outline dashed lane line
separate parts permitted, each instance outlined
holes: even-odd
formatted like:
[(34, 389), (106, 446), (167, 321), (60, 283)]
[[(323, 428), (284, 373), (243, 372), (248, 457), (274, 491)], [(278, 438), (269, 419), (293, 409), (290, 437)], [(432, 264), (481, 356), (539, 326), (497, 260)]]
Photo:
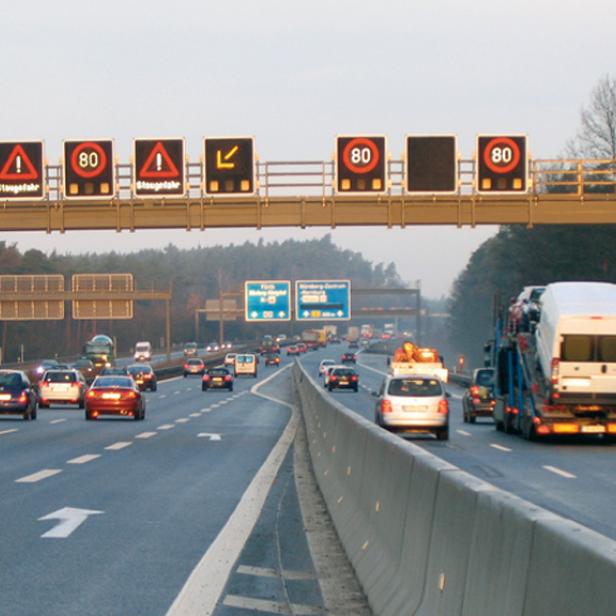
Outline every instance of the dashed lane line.
[(101, 457), (101, 454), (86, 454), (81, 456), (80, 456), (67, 461), (67, 464), (84, 464), (92, 461), (96, 459)]
[(12, 428), (14, 429), (8, 429), (1, 431), (0, 430), (0, 435), (4, 435), (16, 432), (18, 432), (18, 429), (16, 428)]
[(193, 413), (192, 413), (188, 416), (195, 418), (201, 416), (201, 412), (195, 412)]
[(120, 441), (106, 447), (103, 449), (108, 450), (115, 451), (123, 449), (133, 444), (131, 443), (133, 442), (124, 442)]
[(161, 395), (157, 398), (161, 399), (165, 399), (167, 396), (164, 394)]
[(302, 616), (320, 615), (323, 614), (323, 610), (317, 606), (313, 606), (300, 604), (288, 604), (286, 603), (228, 594), (224, 599), (223, 605), (244, 610), (251, 610), (259, 612), (287, 615)]
[(35, 483), (43, 480), (58, 474), (62, 472), (62, 469), (44, 469), (30, 475), (24, 476), (14, 481), (20, 483)]
[(549, 465), (544, 465), (541, 467), (548, 471), (568, 479), (575, 479), (578, 477), (573, 474), (556, 467)]
[(67, 421), (66, 418), (61, 418), (59, 419), (55, 419), (48, 422), (51, 424), (57, 424), (62, 423)]
[(157, 430), (162, 430), (160, 431), (169, 430), (175, 427), (173, 424), (164, 424), (158, 427), (157, 426)]
[(148, 439), (156, 435), (158, 433), (156, 432), (142, 432), (144, 433), (137, 434), (135, 437), (135, 438), (142, 439)]
[(278, 578), (281, 577), (287, 580), (307, 580), (316, 579), (315, 574), (311, 572), (290, 570), (285, 570), (279, 571), (273, 568), (268, 568), (255, 566), (239, 565), (236, 572), (240, 574), (262, 577)]
[(182, 392), (181, 391), (177, 390), (173, 392), (174, 395), (178, 395)]
[(490, 447), (500, 451), (506, 452), (510, 452), (513, 450), (512, 449), (498, 444), (490, 443)]
[(466, 431), (457, 429), (456, 432), (464, 436), (471, 437), (472, 435), (472, 434)]
[(175, 423), (182, 424), (189, 422), (191, 420), (188, 418), (180, 418), (175, 420)]

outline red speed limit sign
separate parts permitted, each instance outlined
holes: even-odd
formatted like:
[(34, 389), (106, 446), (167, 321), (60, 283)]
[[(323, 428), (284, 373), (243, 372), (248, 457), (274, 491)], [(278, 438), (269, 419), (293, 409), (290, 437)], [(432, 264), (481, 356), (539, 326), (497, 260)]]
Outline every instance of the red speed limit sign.
[(68, 140), (63, 143), (64, 157), (63, 171), (64, 185), (64, 198), (110, 198), (115, 194), (114, 173), (113, 140)]
[(336, 191), (340, 193), (368, 193), (383, 192), (387, 190), (386, 164), (386, 140), (384, 136), (338, 136), (336, 142)]
[(526, 192), (528, 187), (528, 176), (527, 143), (526, 136), (521, 135), (493, 136), (482, 135), (477, 137), (477, 168), (476, 173), (477, 185), (477, 191), (481, 193), (492, 193), (496, 192), (515, 193)]

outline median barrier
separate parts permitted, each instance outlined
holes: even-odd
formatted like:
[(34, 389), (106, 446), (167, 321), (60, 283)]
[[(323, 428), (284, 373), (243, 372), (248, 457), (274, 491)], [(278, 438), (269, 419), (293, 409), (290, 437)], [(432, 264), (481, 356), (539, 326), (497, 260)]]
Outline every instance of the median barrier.
[(481, 616), (611, 616), (616, 613), (616, 542), (486, 483), (416, 446), (390, 434), (331, 399), (313, 381), (298, 362), (293, 372), (297, 397), (308, 428), (311, 455), (317, 480), (340, 538), (375, 615), (397, 616), (401, 614)]

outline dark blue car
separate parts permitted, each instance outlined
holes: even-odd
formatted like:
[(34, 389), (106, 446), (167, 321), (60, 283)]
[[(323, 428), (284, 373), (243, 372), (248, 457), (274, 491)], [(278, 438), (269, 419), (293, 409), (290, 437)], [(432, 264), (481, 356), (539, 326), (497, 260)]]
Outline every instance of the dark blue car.
[(37, 399), (36, 394), (26, 374), (22, 371), (10, 370), (0, 370), (0, 414), (20, 414), (26, 420), (35, 420), (37, 417)]

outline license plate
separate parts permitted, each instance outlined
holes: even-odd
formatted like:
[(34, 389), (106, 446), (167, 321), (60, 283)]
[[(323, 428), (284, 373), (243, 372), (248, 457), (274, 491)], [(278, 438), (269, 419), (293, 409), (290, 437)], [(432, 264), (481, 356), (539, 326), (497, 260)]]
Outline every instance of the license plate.
[(0, 393), (0, 401), (6, 401), (11, 400), (11, 394), (2, 393), (1, 395)]
[(406, 412), (424, 412), (428, 410), (428, 406), (403, 406), (403, 410)]
[(119, 400), (121, 396), (121, 394), (117, 393), (103, 393), (102, 396), (103, 399), (112, 400)]
[(212, 380), (215, 382), (222, 382), (222, 378), (218, 377), (216, 377)]
[(65, 392), (69, 390), (70, 386), (71, 385), (65, 384), (51, 384), (49, 388), (53, 391), (61, 392)]
[(340, 384), (347, 384), (349, 383), (348, 379), (340, 379)]
[(605, 426), (601, 425), (587, 425), (581, 427), (581, 431), (584, 433), (604, 433), (607, 431), (606, 430)]

